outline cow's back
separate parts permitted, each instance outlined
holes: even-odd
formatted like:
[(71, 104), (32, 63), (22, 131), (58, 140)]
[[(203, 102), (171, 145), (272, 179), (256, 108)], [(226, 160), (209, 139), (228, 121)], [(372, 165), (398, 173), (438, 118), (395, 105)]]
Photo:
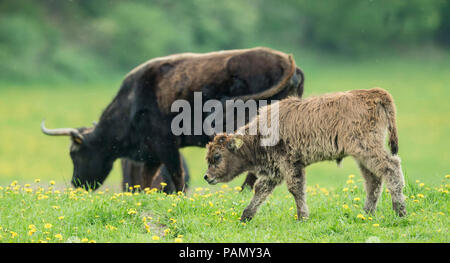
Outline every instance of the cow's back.
[(147, 89), (152, 89), (156, 97), (159, 108), (163, 112), (168, 113), (172, 104), (175, 100), (182, 99), (193, 102), (194, 92), (203, 92), (203, 99), (213, 99), (232, 98), (250, 94), (257, 94), (274, 87), (286, 74), (294, 66), (287, 54), (267, 48), (255, 48), (249, 49), (221, 51), (201, 54), (193, 53), (184, 53), (153, 59), (137, 67), (128, 74), (127, 79), (131, 78)]

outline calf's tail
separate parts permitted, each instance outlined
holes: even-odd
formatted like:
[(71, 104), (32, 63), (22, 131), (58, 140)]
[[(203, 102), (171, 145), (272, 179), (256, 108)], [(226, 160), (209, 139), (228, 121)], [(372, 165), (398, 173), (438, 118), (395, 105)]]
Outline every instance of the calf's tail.
[(398, 142), (398, 135), (396, 121), (396, 109), (393, 98), (392, 97), (387, 91), (380, 89), (381, 90), (383, 94), (381, 97), (381, 102), (380, 102), (386, 112), (388, 124), (389, 138), (389, 146), (393, 155), (397, 154), (399, 149)]

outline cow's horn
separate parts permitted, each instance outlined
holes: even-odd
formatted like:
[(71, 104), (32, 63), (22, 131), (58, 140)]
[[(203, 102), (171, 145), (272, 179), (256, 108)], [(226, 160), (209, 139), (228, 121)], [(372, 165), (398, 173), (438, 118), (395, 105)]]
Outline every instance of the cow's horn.
[(47, 129), (45, 126), (45, 118), (41, 123), (41, 129), (44, 134), (52, 136), (72, 136), (77, 137), (82, 139), (83, 137), (77, 129), (73, 128), (65, 128), (51, 129)]

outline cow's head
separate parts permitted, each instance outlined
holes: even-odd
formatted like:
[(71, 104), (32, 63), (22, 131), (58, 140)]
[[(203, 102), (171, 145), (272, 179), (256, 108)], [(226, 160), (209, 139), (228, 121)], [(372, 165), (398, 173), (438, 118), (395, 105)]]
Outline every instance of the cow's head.
[(103, 183), (112, 168), (114, 159), (110, 155), (103, 144), (102, 139), (95, 135), (94, 128), (70, 128), (48, 129), (45, 126), (44, 122), (42, 120), (41, 129), (44, 134), (52, 136), (70, 136), (72, 143), (70, 147), (70, 154), (74, 166), (74, 170), (72, 180), (73, 187), (81, 187), (95, 190)]
[(208, 163), (208, 170), (203, 178), (210, 184), (216, 184), (220, 182), (228, 182), (243, 172), (244, 172), (247, 165), (245, 160), (237, 153), (243, 145), (243, 141), (240, 135), (232, 135), (220, 134), (215, 136), (214, 140), (207, 145), (207, 154), (206, 158)]

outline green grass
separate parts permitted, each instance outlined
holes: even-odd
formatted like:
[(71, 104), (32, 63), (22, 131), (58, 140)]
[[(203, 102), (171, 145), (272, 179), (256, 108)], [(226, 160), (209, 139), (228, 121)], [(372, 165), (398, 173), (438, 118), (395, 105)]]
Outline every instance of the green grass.
[[(0, 191), (0, 221), (2, 242), (42, 240), (49, 236), (55, 242), (54, 235), (60, 233), (64, 241), (71, 236), (104, 242), (148, 242), (154, 234), (163, 237), (159, 241), (174, 241), (174, 234), (164, 236), (159, 232), (166, 228), (183, 235), (184, 242), (226, 241), (231, 242), (277, 241), (284, 242), (363, 242), (371, 235), (387, 242), (448, 242), (449, 223), (448, 218), (449, 208), (448, 195), (443, 191), (448, 189), (448, 182), (442, 182), (445, 175), (450, 174), (449, 165), (450, 96), (448, 84), (450, 80), (450, 54), (430, 52), (427, 56), (421, 55), (382, 57), (371, 60), (351, 61), (347, 59), (297, 53), (294, 58), (306, 73), (305, 97), (328, 92), (368, 88), (379, 86), (391, 92), (397, 104), (398, 116), (399, 141), (403, 170), (409, 184), (405, 191), (408, 196), (422, 194), (424, 198), (408, 199), (408, 216), (402, 219), (394, 216), (390, 204), (390, 197), (384, 193), (383, 200), (372, 220), (357, 220), (356, 214), (364, 214), (361, 207), (364, 196), (362, 186), (348, 196), (342, 192), (348, 175), (353, 174), (361, 178), (353, 160), (348, 158), (343, 161), (343, 168), (337, 168), (334, 162), (317, 163), (307, 168), (307, 183), (310, 187), (318, 184), (329, 192), (328, 197), (318, 190), (315, 196), (311, 187), (308, 200), (312, 218), (306, 222), (296, 222), (293, 217), (295, 211), (288, 209), (295, 204), (284, 186), (279, 187), (253, 220), (244, 227), (236, 220), (251, 197), (251, 192), (225, 191), (220, 198), (221, 186), (210, 187), (211, 196), (194, 197), (196, 187), (208, 187), (202, 176), (206, 169), (204, 149), (192, 147), (183, 149), (191, 172), (192, 188), (185, 197), (169, 197), (159, 194), (116, 197), (120, 202), (110, 200), (120, 188), (120, 170), (117, 162), (101, 191), (110, 190), (102, 195), (94, 193), (72, 200), (68, 194), (48, 194), (48, 199), (37, 200), (35, 179), (39, 178), (43, 182), (56, 181), (56, 190), (69, 187), (73, 167), (68, 152), (70, 141), (66, 138), (55, 138), (42, 135), (39, 128), (40, 122), (45, 116), (48, 128), (88, 126), (95, 121), (116, 93), (121, 80), (98, 84), (30, 85), (0, 83), (0, 184), (5, 189)], [(15, 179), (22, 185), (31, 183), (34, 193), (16, 193), (5, 188)], [(141, 219), (147, 213), (156, 220), (151, 226), (151, 234), (146, 233)], [(28, 224), (36, 224), (39, 235), (27, 236)], [(135, 216), (127, 213), (137, 202), (141, 203)], [(42, 227), (47, 221), (54, 225), (45, 235)], [(230, 189), (241, 184), (242, 177), (230, 183)], [(18, 236), (10, 241), (8, 231), (18, 232)], [(353, 197), (359, 197), (358, 207), (353, 206)], [(105, 228), (108, 224), (118, 228), (112, 231)], [(349, 212), (342, 208), (343, 203), (350, 205)], [(417, 186), (415, 180), (425, 183), (424, 187)], [(219, 221), (220, 215), (225, 215), (226, 221)], [(173, 202), (178, 204), (167, 213)], [(176, 223), (170, 224), (170, 217), (176, 219)], [(56, 220), (63, 215), (64, 220)]]
[(0, 213), (0, 242), (178, 242), (387, 242), (449, 242), (449, 179), (442, 179), (442, 185), (434, 188), (419, 183), (409, 184), (406, 188), (408, 216), (401, 218), (395, 215), (391, 207), (390, 198), (387, 192), (383, 193), (376, 214), (366, 215), (362, 210), (364, 194), (361, 179), (332, 190), (317, 185), (308, 188), (308, 201), (311, 213), (309, 221), (297, 221), (295, 217), (295, 204), (292, 196), (286, 193), (284, 187), (279, 187), (251, 221), (247, 223), (240, 223), (239, 216), (253, 194), (249, 191), (239, 192), (238, 189), (223, 184), (218, 192), (207, 188), (196, 188), (190, 195), (178, 194), (169, 195), (148, 191), (135, 194), (127, 193), (112, 193), (108, 190), (93, 193), (78, 189), (55, 190), (47, 183), (43, 183), (21, 186), (14, 183), (0, 189), (0, 199), (2, 206)]

